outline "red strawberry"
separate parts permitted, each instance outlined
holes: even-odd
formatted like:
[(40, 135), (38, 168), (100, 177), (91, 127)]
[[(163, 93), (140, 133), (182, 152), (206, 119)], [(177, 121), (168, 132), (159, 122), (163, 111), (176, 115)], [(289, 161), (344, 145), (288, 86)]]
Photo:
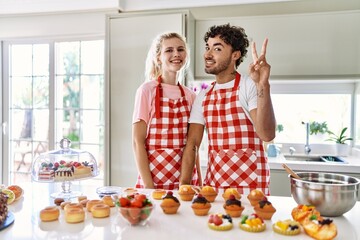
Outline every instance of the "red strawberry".
[(57, 162), (55, 162), (54, 165), (55, 168), (58, 168), (60, 164)]
[(122, 197), (120, 198), (119, 199), (119, 203), (121, 207), (129, 207), (130, 205), (130, 200), (128, 198)]
[(138, 219), (140, 218), (141, 210), (140, 208), (129, 208), (128, 211), (129, 217), (133, 218), (134, 219)]
[(211, 214), (209, 217), (208, 223), (209, 222), (210, 223), (214, 223), (214, 215)]
[(64, 165), (66, 162), (67, 161), (61, 160), (60, 163), (62, 165)]
[(223, 222), (222, 218), (216, 214), (215, 216), (214, 214), (213, 223), (217, 226), (221, 225)]

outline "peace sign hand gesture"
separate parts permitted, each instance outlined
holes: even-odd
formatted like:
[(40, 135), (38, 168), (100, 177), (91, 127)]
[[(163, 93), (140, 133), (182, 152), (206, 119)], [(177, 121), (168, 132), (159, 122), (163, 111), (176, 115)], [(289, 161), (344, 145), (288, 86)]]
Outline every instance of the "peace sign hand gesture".
[(271, 66), (267, 63), (266, 58), (266, 50), (268, 41), (267, 37), (263, 43), (260, 57), (258, 57), (255, 42), (252, 42), (251, 48), (252, 50), (252, 55), (253, 61), (249, 66), (249, 74), (252, 80), (256, 83), (268, 83), (269, 78), (270, 74), (270, 70)]

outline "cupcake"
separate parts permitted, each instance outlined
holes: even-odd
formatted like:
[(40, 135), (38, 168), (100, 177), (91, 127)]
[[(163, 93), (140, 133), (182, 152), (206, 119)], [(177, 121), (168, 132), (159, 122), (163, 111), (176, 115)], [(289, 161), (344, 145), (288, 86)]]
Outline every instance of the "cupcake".
[(161, 200), (164, 195), (166, 194), (166, 190), (162, 189), (156, 189), (152, 191), (152, 198), (156, 200)]
[(261, 232), (265, 230), (266, 229), (266, 225), (262, 218), (260, 217), (256, 214), (250, 214), (252, 215), (247, 215), (243, 216), (239, 224), (240, 229), (250, 232)]
[(231, 216), (232, 217), (240, 217), (244, 209), (244, 208), (241, 204), (240, 200), (237, 200), (234, 195), (231, 194), (228, 200), (227, 199), (225, 203), (223, 206), (225, 210), (225, 212)]
[(176, 214), (179, 207), (180, 207), (180, 203), (178, 199), (174, 196), (172, 191), (168, 191), (162, 198), (163, 199), (161, 204), (160, 205), (162, 209), (165, 214)]
[(228, 188), (224, 191), (223, 195), (222, 195), (225, 201), (228, 200), (230, 195), (234, 195), (236, 199), (240, 200), (241, 196), (242, 195), (238, 192), (236, 188)]
[(296, 221), (288, 219), (287, 220), (281, 221), (280, 220), (274, 223), (272, 227), (274, 232), (284, 235), (295, 235), (299, 234), (301, 230), (300, 227), (300, 223)]
[(266, 197), (265, 197), (260, 201), (257, 203), (259, 204), (254, 207), (254, 211), (255, 211), (257, 215), (266, 220), (270, 220), (275, 212), (276, 212), (276, 210), (271, 203), (271, 202), (268, 201)]
[(211, 207), (211, 205), (209, 201), (203, 196), (200, 194), (198, 194), (193, 200), (191, 206), (193, 210), (195, 215), (199, 216), (203, 216), (207, 215)]
[(214, 202), (217, 196), (217, 193), (213, 187), (209, 186), (206, 186), (202, 187), (199, 193), (203, 195), (209, 202)]
[(211, 229), (219, 231), (224, 231), (232, 229), (233, 225), (232, 219), (230, 215), (218, 214), (212, 214), (209, 216), (208, 223), (208, 227)]
[(247, 197), (250, 202), (250, 203), (253, 207), (257, 205), (259, 201), (260, 201), (265, 197), (264, 193), (260, 190), (256, 189), (252, 190), (251, 191)]
[(181, 199), (181, 200), (186, 201), (191, 201), (193, 198), (195, 194), (195, 192), (193, 188), (192, 189), (191, 185), (181, 185), (179, 188), (178, 193)]

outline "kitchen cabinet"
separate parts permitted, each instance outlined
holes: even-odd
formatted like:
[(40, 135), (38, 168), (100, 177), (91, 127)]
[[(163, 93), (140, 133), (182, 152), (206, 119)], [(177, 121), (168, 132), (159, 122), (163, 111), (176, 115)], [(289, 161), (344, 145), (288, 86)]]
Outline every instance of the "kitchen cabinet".
[(177, 32), (187, 37), (190, 46), (194, 45), (192, 39), (193, 38), (194, 24), (188, 11), (171, 11), (167, 12), (154, 12), (127, 14), (120, 14), (108, 16), (106, 29), (107, 73), (106, 80), (107, 84), (106, 89), (106, 125), (110, 126), (107, 130), (107, 143), (111, 145), (106, 152), (109, 162), (107, 182), (113, 185), (130, 186), (134, 186), (137, 175), (137, 171), (132, 149), (132, 121), (133, 107), (136, 90), (144, 80), (145, 60), (152, 41), (159, 33), (170, 31)]
[[(196, 21), (196, 56), (195, 79), (204, 79), (213, 77), (204, 72), (204, 66), (203, 55), (205, 48), (203, 37), (206, 31), (213, 25), (219, 25), (228, 23), (239, 26), (244, 28), (250, 40), (255, 40), (259, 53), (263, 41), (267, 36), (269, 40), (267, 51), (267, 58), (271, 68), (272, 78), (303, 77), (305, 76), (313, 78), (317, 76), (359, 76), (360, 72), (360, 31), (354, 30), (359, 28), (360, 16), (360, 11), (345, 11), (343, 12), (333, 12), (317, 13), (252, 16), (228, 18), (205, 19)], [(251, 51), (249, 47), (246, 60), (240, 65), (239, 70), (246, 73), (249, 64), (252, 60)]]
[[(289, 176), (288, 178), (288, 173), (284, 170), (275, 169), (271, 169), (270, 172), (270, 191), (271, 195), (278, 196), (291, 196), (291, 186)], [(334, 172), (331, 173), (340, 174), (351, 176), (360, 179), (360, 173), (354, 173)], [(360, 195), (358, 195), (358, 199), (360, 202)]]

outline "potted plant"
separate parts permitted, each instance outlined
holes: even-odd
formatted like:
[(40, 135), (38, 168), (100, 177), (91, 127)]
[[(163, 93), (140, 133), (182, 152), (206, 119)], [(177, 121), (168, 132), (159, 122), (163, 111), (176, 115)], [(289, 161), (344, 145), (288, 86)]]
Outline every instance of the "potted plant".
[(337, 155), (340, 156), (347, 156), (348, 152), (348, 146), (346, 143), (346, 141), (350, 141), (354, 139), (346, 136), (345, 133), (347, 131), (347, 127), (344, 127), (341, 131), (339, 135), (337, 135), (331, 131), (328, 131), (328, 132), (330, 136), (327, 140), (328, 141), (332, 141), (336, 143), (337, 149)]
[(310, 135), (312, 135), (323, 134), (328, 133), (329, 130), (328, 129), (327, 122), (323, 122), (321, 123), (316, 121), (312, 121), (311, 123), (310, 121)]

